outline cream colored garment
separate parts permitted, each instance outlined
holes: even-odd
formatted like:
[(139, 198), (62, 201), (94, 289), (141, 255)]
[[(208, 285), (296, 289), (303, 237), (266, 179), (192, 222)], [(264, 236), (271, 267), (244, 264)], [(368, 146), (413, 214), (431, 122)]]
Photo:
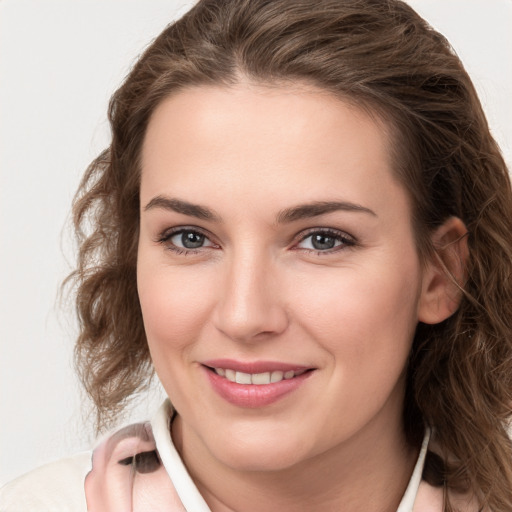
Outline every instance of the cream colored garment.
[[(102, 440), (93, 452), (88, 452), (44, 466), (13, 481), (0, 490), (0, 512), (127, 512), (211, 512), (188, 473), (171, 439), (168, 428), (172, 409), (167, 400), (158, 411), (151, 423), (136, 424), (119, 430)], [(442, 491), (420, 481), (429, 438), (426, 434), (418, 460), (406, 491), (397, 512), (442, 512)], [(472, 506), (464, 509), (471, 512), (477, 510)]]
[(91, 459), (92, 451), (80, 453), (72, 457), (59, 460), (36, 469), (27, 474), (16, 479), (9, 483), (0, 490), (0, 512), (86, 512), (86, 506), (85, 495), (83, 489), (83, 484), (86, 474), (91, 470)]

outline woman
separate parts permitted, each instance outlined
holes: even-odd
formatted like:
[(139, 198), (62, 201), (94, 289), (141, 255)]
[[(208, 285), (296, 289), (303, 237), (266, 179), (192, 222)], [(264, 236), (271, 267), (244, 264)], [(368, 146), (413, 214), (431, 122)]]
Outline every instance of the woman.
[[(120, 429), (97, 446), (84, 485), (82, 459), (69, 484), (70, 499), (89, 510), (333, 510), (370, 511), (475, 510), (509, 511), (512, 507), (512, 447), (506, 430), (511, 414), (511, 189), (506, 166), (492, 137), (470, 79), (446, 41), (402, 2), (375, 0), (318, 1), (208, 0), (200, 3), (160, 35), (140, 59), (110, 103), (112, 145), (88, 168), (75, 202), (75, 222), (81, 243), (77, 302), (82, 328), (76, 351), (83, 380), (97, 407), (99, 427), (111, 423), (128, 398), (147, 384), (153, 366), (170, 399), (150, 423)], [(3, 503), (19, 503), (18, 490), (39, 484), (52, 507), (59, 500), (47, 488), (73, 472), (69, 461), (5, 489)]]

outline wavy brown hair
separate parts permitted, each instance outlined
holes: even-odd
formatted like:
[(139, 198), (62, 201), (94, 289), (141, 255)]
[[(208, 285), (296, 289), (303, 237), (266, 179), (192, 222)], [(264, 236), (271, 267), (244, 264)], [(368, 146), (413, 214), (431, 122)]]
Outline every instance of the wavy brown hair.
[[(409, 364), (403, 422), (410, 442), (417, 444), (425, 424), (433, 428), (440, 456), (430, 455), (424, 475), (432, 484), (473, 491), (482, 505), (496, 512), (512, 511), (512, 446), (506, 431), (512, 414), (512, 192), (506, 165), (492, 136), (472, 82), (446, 39), (434, 30), (405, 3), (394, 0), (202, 0), (177, 22), (168, 26), (146, 50), (109, 103), (112, 143), (87, 169), (74, 203), (74, 221), (80, 245), (78, 268), (69, 278), (77, 284), (77, 307), (81, 328), (76, 347), (77, 364), (85, 387), (94, 402), (100, 427), (113, 420), (135, 393), (146, 387), (153, 372), (144, 330), (136, 285), (139, 209), (140, 155), (145, 132), (152, 113), (164, 98), (186, 87), (207, 84), (233, 85), (243, 76), (258, 83), (308, 83), (376, 113), (391, 128), (394, 171), (412, 199), (414, 224), (419, 254), (424, 258), (436, 257), (430, 234), (450, 216), (461, 217), (468, 229), (469, 256), (461, 304), (454, 316), (437, 325), (418, 324)], [(452, 510), (447, 498), (445, 510)]]

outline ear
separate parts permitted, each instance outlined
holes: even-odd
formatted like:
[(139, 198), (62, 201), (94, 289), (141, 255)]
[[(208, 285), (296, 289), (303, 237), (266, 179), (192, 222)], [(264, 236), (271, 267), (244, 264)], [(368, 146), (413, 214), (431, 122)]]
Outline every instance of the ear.
[(442, 224), (432, 235), (432, 240), (435, 252), (431, 259), (426, 264), (423, 275), (422, 288), (418, 309), (418, 320), (424, 323), (433, 324), (441, 322), (451, 316), (457, 309), (460, 303), (462, 293), (460, 288), (464, 285), (466, 274), (465, 269), (468, 258), (467, 229), (462, 220), (456, 217), (451, 217)]

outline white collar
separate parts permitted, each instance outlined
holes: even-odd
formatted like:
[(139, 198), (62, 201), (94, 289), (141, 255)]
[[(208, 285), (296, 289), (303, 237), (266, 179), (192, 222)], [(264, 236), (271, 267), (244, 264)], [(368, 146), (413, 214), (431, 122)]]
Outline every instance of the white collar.
[[(173, 411), (170, 403), (167, 399), (159, 409), (151, 421), (152, 428), (159, 456), (167, 472), (184, 507), (187, 512), (211, 512), (209, 508), (186, 469), (184, 464), (172, 441), (169, 429), (169, 421)], [(430, 430), (426, 429), (420, 452), (413, 472), (406, 490), (398, 508), (396, 512), (412, 512), (422, 475), (425, 459), (430, 438)]]
[(186, 469), (183, 462), (172, 441), (169, 429), (169, 424), (173, 411), (169, 400), (166, 400), (159, 409), (151, 421), (152, 430), (159, 456), (186, 511), (189, 512), (211, 512), (209, 508)]
[(419, 455), (408, 485), (397, 510), (397, 512), (412, 512), (420, 484), (422, 479), (422, 475), (426, 456), (431, 434), (430, 430), (427, 426), (425, 433)]

